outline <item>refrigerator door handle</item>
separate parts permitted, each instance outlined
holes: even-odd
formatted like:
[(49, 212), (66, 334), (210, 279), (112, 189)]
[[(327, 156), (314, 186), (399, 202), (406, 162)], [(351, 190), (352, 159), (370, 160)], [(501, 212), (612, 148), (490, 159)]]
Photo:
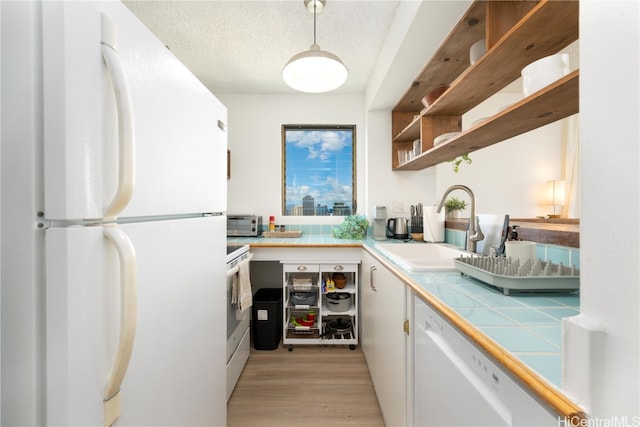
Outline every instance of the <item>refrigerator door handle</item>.
[(111, 77), (117, 108), (119, 147), (119, 166), (117, 190), (110, 204), (104, 213), (104, 218), (114, 218), (126, 207), (130, 200), (134, 189), (135, 155), (134, 122), (134, 116), (130, 91), (126, 75), (115, 48), (115, 28), (112, 22), (106, 16), (102, 14), (102, 40), (101, 44), (102, 54)]
[(127, 370), (132, 352), (135, 338), (137, 309), (137, 267), (135, 249), (127, 235), (115, 224), (104, 225), (104, 235), (115, 247), (119, 257), (120, 266), (121, 306), (120, 333), (117, 351), (114, 362), (104, 395), (104, 426), (109, 427), (120, 415), (120, 401), (119, 390)]

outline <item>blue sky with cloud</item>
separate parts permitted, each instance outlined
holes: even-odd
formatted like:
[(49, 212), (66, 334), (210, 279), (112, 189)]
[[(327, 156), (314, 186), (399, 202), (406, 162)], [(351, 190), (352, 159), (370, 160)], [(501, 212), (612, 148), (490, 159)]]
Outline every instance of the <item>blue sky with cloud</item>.
[(287, 129), (285, 133), (286, 145), (286, 162), (285, 166), (286, 182), (286, 206), (301, 205), (303, 197), (309, 195), (315, 198), (315, 204), (325, 205), (331, 208), (334, 202), (342, 202), (351, 207), (353, 188), (353, 173), (352, 168), (353, 146), (353, 135), (354, 129)]

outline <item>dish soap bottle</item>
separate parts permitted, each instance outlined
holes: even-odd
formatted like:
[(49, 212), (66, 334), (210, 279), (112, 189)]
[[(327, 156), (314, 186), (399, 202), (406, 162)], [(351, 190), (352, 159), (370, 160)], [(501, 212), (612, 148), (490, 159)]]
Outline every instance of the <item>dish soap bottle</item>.
[(326, 287), (327, 292), (334, 292), (335, 290), (335, 284), (331, 277), (327, 276), (326, 281)]

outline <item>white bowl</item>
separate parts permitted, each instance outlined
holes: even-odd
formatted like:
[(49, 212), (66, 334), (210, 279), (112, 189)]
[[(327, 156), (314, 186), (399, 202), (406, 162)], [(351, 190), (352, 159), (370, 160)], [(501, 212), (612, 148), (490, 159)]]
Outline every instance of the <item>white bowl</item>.
[(570, 72), (569, 65), (569, 54), (557, 54), (542, 58), (528, 65), (521, 71), (524, 96), (528, 96), (537, 91), (545, 87), (566, 75)]
[(485, 39), (481, 39), (476, 42), (471, 46), (469, 54), (470, 60), (471, 65), (475, 64), (486, 52)]

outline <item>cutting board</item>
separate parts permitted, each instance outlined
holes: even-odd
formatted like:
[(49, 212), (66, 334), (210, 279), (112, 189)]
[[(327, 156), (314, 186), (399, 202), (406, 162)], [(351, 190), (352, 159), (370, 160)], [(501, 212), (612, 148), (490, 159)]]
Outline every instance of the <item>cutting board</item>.
[(301, 236), (303, 231), (299, 230), (297, 231), (289, 231), (269, 232), (267, 231), (263, 232), (263, 236), (267, 238), (296, 238)]

